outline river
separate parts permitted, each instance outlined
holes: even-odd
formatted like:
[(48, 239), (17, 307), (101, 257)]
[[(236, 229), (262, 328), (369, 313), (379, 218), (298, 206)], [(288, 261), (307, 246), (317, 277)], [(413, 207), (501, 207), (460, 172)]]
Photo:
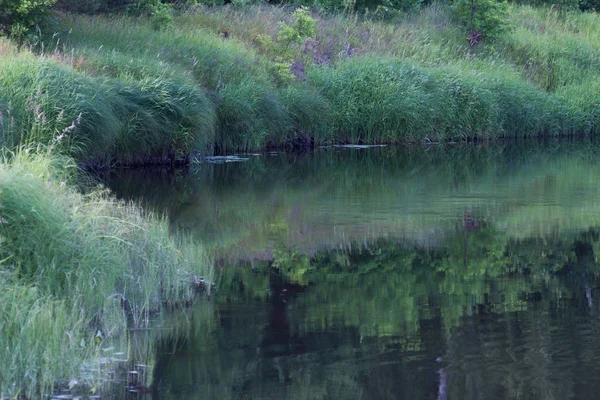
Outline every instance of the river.
[(591, 399), (600, 393), (600, 154), (600, 146), (586, 141), (559, 141), (365, 148), (323, 148), (305, 153), (271, 153), (240, 155), (238, 159), (211, 159), (182, 172), (163, 169), (119, 171), (102, 178), (118, 197), (142, 203), (147, 209), (168, 215), (174, 232), (184, 231), (201, 240), (218, 266), (214, 294), (185, 312), (183, 331), (154, 345), (155, 359), (151, 389), (142, 398), (173, 399)]

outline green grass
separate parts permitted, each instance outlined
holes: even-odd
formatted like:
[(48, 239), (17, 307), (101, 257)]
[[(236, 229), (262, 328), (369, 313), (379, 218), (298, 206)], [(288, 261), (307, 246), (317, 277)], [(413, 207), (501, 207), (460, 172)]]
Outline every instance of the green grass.
[[(493, 41), (485, 41), (471, 50), (449, 7), (435, 4), (389, 22), (365, 16), (315, 13), (318, 34), (310, 41), (285, 47), (282, 54), (298, 67), (298, 78), (288, 83), (275, 73), (282, 50), (259, 45), (259, 34), (276, 39), (279, 20), (290, 21), (290, 8), (265, 6), (198, 8), (176, 16), (173, 26), (158, 31), (150, 20), (119, 15), (100, 16), (56, 15), (54, 34), (43, 35), (41, 43), (26, 51), (0, 38), (0, 147), (12, 149), (41, 144), (43, 151), (19, 151), (0, 165), (0, 349), (11, 349), (0, 353), (0, 396), (33, 398), (49, 394), (57, 383), (75, 378), (92, 388), (97, 375), (90, 373), (101, 348), (94, 341), (99, 331), (109, 341), (119, 342), (128, 327), (146, 325), (150, 314), (165, 306), (188, 302), (194, 296), (192, 281), (213, 273), (201, 247), (189, 240), (172, 238), (166, 220), (145, 213), (135, 206), (115, 200), (99, 189), (83, 194), (73, 188), (75, 165), (101, 166), (185, 163), (198, 152), (230, 152), (340, 143), (393, 143), (561, 135), (595, 135), (600, 128), (600, 18), (597, 14), (559, 13), (549, 9), (511, 5), (511, 29)], [(235, 210), (250, 218), (247, 201)], [(507, 224), (519, 228), (518, 215), (507, 217)], [(235, 244), (239, 235), (239, 218), (231, 236)], [(274, 218), (272, 224), (276, 230), (281, 222)]]
[[(321, 116), (332, 124), (326, 142), (398, 142), (436, 138), (535, 136), (553, 134), (586, 134), (597, 131), (599, 118), (598, 101), (600, 18), (595, 14), (577, 12), (562, 14), (550, 9), (514, 5), (511, 9), (511, 29), (496, 40), (485, 42), (474, 49), (469, 48), (465, 35), (447, 6), (435, 4), (422, 10), (410, 13), (390, 23), (382, 22), (368, 16), (346, 16), (338, 14), (314, 13), (317, 23), (317, 35), (309, 45), (292, 45), (288, 50), (291, 57), (307, 64), (309, 87), (319, 89), (330, 104), (331, 116), (326, 112)], [(265, 53), (256, 42), (258, 35), (267, 35), (275, 39), (279, 20), (289, 20), (290, 12), (285, 7), (260, 6), (240, 8), (230, 7), (206, 9), (177, 18), (176, 25), (182, 28), (202, 27), (214, 33), (228, 32), (232, 38)], [(319, 65), (325, 59), (330, 66)]]
[(362, 58), (343, 63), (334, 68), (315, 68), (309, 74), (310, 82), (321, 88), (323, 94), (331, 103), (333, 130), (336, 134), (335, 142), (389, 143), (410, 141), (458, 139), (568, 134), (588, 134), (596, 127), (597, 116), (571, 104), (568, 97), (542, 92), (532, 84), (516, 79), (509, 74), (482, 72), (467, 72), (455, 67), (442, 68), (420, 67), (394, 59)]
[(25, 144), (42, 144), (55, 147), (81, 161), (97, 163), (115, 162), (129, 164), (166, 161), (181, 161), (188, 157), (193, 150), (210, 146), (214, 139), (214, 109), (204, 92), (193, 86), (160, 79), (147, 79), (131, 82), (101, 77), (96, 78), (73, 70), (47, 58), (36, 57), (30, 54), (22, 54), (17, 56), (0, 59), (0, 85), (5, 106), (0, 112), (4, 116), (1, 134), (2, 145), (11, 149)]
[[(600, 119), (600, 70), (600, 17), (595, 14), (574, 12), (560, 13), (551, 9), (514, 5), (510, 8), (510, 31), (470, 49), (462, 28), (454, 19), (451, 7), (435, 4), (385, 22), (371, 15), (347, 15), (313, 11), (318, 26), (315, 37), (301, 44), (265, 46), (261, 34), (277, 41), (278, 22), (292, 20), (290, 7), (266, 6), (194, 8), (176, 16), (172, 26), (157, 30), (151, 19), (115, 15), (92, 16), (56, 14), (55, 33), (44, 37), (31, 54), (16, 54), (3, 43), (0, 49), (10, 55), (0, 60), (0, 109), (14, 117), (14, 125), (0, 124), (7, 147), (40, 142), (51, 144), (81, 115), (77, 127), (63, 147), (81, 162), (135, 164), (184, 162), (198, 152), (227, 153), (271, 148), (353, 142), (368, 143), (396, 143), (454, 139), (596, 134)], [(282, 56), (296, 67), (297, 78), (288, 83), (276, 72)]]
[(72, 188), (74, 164), (64, 159), (22, 151), (0, 165), (0, 260), (0, 288), (0, 345), (5, 350), (0, 355), (0, 396), (14, 397), (19, 393), (31, 398), (49, 394), (56, 382), (76, 379), (82, 382), (94, 380), (93, 374), (82, 372), (80, 365), (92, 362), (99, 348), (95, 340), (100, 331), (103, 338), (112, 340), (125, 334), (127, 327), (147, 327), (149, 315), (160, 311), (166, 303), (173, 306), (191, 301), (195, 295), (194, 281), (211, 276), (211, 266), (201, 247), (189, 240), (172, 237), (166, 220), (146, 214), (132, 204), (115, 201), (103, 191), (93, 190), (84, 196)]

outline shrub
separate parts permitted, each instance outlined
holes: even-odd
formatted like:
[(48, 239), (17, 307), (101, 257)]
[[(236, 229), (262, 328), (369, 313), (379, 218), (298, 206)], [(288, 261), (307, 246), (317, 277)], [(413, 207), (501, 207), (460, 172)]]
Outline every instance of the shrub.
[(456, 4), (456, 12), (458, 17), (462, 24), (466, 27), (468, 35), (468, 39), (471, 46), (475, 46), (483, 38), (495, 36), (504, 30), (507, 26), (508, 6), (505, 1), (489, 0), (458, 0)]
[(290, 25), (284, 22), (279, 22), (280, 29), (277, 34), (277, 39), (282, 42), (286, 43), (288, 45), (292, 43), (302, 43), (307, 39), (314, 36), (316, 33), (316, 21), (310, 15), (309, 9), (305, 7), (299, 7), (293, 14), (293, 23)]
[(155, 29), (162, 29), (172, 24), (173, 20), (170, 10), (170, 6), (159, 0), (142, 0), (128, 6), (128, 11), (133, 15), (150, 17), (152, 24)]
[(47, 15), (49, 10), (57, 0), (0, 0), (0, 32), (20, 39), (28, 33), (35, 25), (40, 23)]
[(600, 0), (579, 0), (578, 4), (580, 9), (583, 11), (594, 11), (599, 12), (600, 10)]

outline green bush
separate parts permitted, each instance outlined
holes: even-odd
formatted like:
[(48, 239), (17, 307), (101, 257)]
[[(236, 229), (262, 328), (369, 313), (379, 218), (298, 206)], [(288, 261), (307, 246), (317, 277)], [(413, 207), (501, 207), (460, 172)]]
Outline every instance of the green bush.
[(25, 36), (35, 25), (40, 23), (47, 15), (50, 9), (57, 0), (0, 0), (0, 32), (7, 35), (15, 37), (19, 39)]
[(164, 3), (160, 0), (141, 0), (128, 6), (128, 12), (133, 15), (150, 17), (153, 25), (155, 29), (162, 29), (173, 23), (173, 19), (169, 5)]
[(316, 33), (316, 21), (310, 15), (309, 9), (305, 7), (300, 7), (292, 14), (293, 22), (289, 25), (284, 22), (280, 22), (279, 26), (280, 28), (277, 34), (277, 39), (282, 42), (286, 43), (288, 45), (292, 43), (302, 43), (307, 39), (314, 36)]
[(600, 10), (600, 0), (579, 0), (578, 4), (580, 9), (583, 11), (594, 11), (599, 12)]
[(455, 5), (457, 15), (461, 23), (466, 27), (468, 35), (469, 42), (471, 46), (477, 45), (481, 39), (496, 36), (505, 29), (508, 23), (508, 4), (503, 0), (458, 0)]

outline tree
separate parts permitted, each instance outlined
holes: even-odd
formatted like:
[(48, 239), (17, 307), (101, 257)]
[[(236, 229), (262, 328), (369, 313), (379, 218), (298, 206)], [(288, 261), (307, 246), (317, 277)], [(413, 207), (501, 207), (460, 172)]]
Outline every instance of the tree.
[(489, 0), (458, 0), (456, 4), (456, 10), (458, 18), (467, 29), (469, 43), (472, 47), (479, 43), (482, 39), (495, 36), (505, 30), (507, 26), (508, 6), (505, 1)]
[(45, 18), (49, 10), (57, 0), (0, 0), (0, 33), (17, 38), (21, 38), (35, 26)]

